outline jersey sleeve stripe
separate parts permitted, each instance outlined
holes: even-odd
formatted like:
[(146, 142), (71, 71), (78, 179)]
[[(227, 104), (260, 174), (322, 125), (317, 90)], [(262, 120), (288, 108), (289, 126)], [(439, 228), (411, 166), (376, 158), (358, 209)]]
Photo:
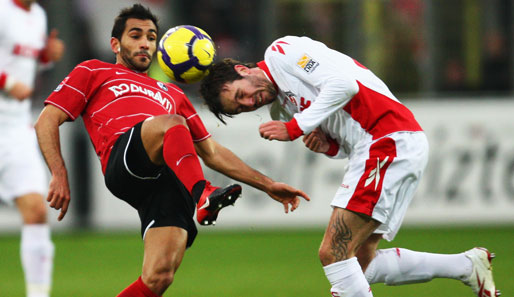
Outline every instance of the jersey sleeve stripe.
[(64, 112), (73, 120), (77, 119), (72, 115), (72, 113), (67, 110), (62, 106), (54, 102), (47, 100), (46, 99), (45, 104), (50, 104), (60, 109)]
[(64, 84), (63, 86), (69, 87), (71, 89), (77, 92), (82, 95), (85, 102), (87, 102), (87, 99), (85, 94), (81, 91), (76, 88), (71, 86), (68, 84)]
[(198, 116), (198, 114), (196, 113), (186, 118), (186, 120), (189, 120), (194, 117)]
[(200, 142), (212, 136), (211, 135), (210, 133), (205, 136), (199, 139), (193, 139), (193, 142)]

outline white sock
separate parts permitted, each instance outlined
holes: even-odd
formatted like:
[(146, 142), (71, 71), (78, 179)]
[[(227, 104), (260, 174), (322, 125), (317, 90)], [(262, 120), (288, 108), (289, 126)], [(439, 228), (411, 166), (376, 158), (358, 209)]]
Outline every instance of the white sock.
[(22, 264), (25, 276), (27, 297), (48, 297), (50, 292), (54, 252), (54, 246), (50, 238), (50, 229), (48, 225), (44, 224), (32, 224), (22, 226), (21, 241), (21, 254)]
[(332, 286), (331, 291), (333, 297), (372, 297), (371, 289), (364, 275), (356, 257), (354, 257), (349, 259), (324, 266), (326, 276)]
[(370, 284), (379, 283), (384, 283), (387, 285), (397, 285), (426, 282), (434, 278), (448, 278), (462, 280), (468, 277), (472, 271), (472, 263), (463, 253), (447, 255), (448, 254), (437, 254), (413, 251), (401, 248), (376, 250), (376, 256), (369, 265), (365, 273), (366, 279)]

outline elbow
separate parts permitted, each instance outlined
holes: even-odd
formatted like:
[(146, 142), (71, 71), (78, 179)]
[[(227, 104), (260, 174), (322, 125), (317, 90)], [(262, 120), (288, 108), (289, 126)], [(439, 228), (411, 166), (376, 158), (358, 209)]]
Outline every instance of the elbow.
[(34, 124), (34, 128), (36, 132), (36, 134), (39, 134), (40, 130), (41, 131), (43, 119), (42, 120), (42, 115), (40, 115)]
[(214, 158), (202, 158), (202, 160), (205, 165), (205, 166), (209, 167), (209, 168), (217, 171), (218, 166), (217, 165)]

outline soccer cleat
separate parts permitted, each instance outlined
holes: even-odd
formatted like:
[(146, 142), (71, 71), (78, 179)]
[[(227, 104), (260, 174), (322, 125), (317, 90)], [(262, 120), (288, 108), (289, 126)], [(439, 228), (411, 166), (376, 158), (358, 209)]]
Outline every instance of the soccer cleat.
[(242, 189), (240, 185), (236, 184), (232, 185), (222, 188), (211, 186), (209, 182), (207, 182), (197, 205), (197, 221), (202, 225), (215, 225), (218, 214), (221, 209), (229, 205), (234, 205), (235, 201), (240, 197)]
[(494, 253), (490, 253), (487, 249), (480, 247), (476, 247), (470, 250), (469, 250), (464, 253), (466, 257), (470, 259), (472, 263), (472, 272), (468, 279), (463, 281), (466, 285), (470, 286), (474, 293), (479, 297), (493, 297), (500, 296), (500, 291), (496, 290), (493, 278), (491, 261), (495, 257)]

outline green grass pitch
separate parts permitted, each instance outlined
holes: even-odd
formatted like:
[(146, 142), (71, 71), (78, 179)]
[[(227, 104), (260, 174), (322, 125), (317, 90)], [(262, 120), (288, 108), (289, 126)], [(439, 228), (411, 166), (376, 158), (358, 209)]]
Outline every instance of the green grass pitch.
[[(213, 228), (200, 228), (200, 233), (193, 247), (187, 251), (174, 283), (164, 296), (199, 297), (209, 296), (220, 297), (307, 297), (330, 296), (329, 286), (317, 257), (317, 251), (323, 233), (321, 229), (301, 231), (297, 230), (263, 230), (205, 231)], [(102, 233), (81, 232), (77, 233), (60, 233), (53, 236), (56, 248), (53, 297), (80, 297), (115, 296), (140, 275), (142, 258), (142, 243), (137, 233)], [(381, 248), (401, 246), (409, 249), (442, 253), (457, 253), (475, 246), (485, 246), (498, 255), (493, 262), (496, 283), (503, 296), (514, 296), (514, 281), (510, 278), (514, 271), (514, 226), (475, 228), (403, 228), (392, 243), (383, 242)], [(0, 296), (12, 297), (24, 296), (23, 277), (19, 262), (19, 235), (0, 235), (1, 264), (0, 269)], [(470, 289), (458, 281), (437, 279), (428, 283), (399, 286), (372, 285), (374, 296), (417, 297), (450, 296), (474, 296)]]

